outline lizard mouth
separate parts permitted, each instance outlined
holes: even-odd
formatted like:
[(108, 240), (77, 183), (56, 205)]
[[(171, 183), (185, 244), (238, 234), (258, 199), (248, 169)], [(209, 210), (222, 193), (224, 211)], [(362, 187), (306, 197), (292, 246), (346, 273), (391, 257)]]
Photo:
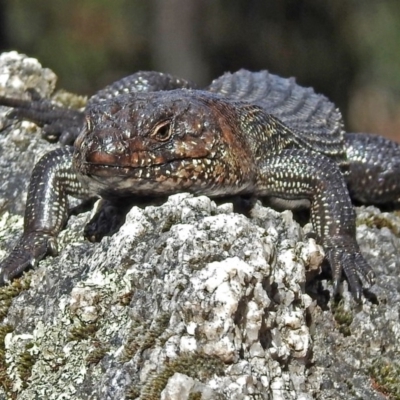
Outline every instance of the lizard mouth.
[(187, 157), (177, 158), (166, 161), (157, 160), (148, 165), (128, 165), (100, 163), (95, 163), (77, 158), (75, 167), (81, 182), (92, 192), (106, 198), (112, 196), (166, 196), (185, 191), (195, 194), (202, 194), (217, 197), (225, 195), (228, 187), (230, 192), (240, 193), (247, 189), (252, 184), (250, 179), (245, 179), (240, 175), (233, 173), (229, 165), (217, 156), (209, 154), (203, 157)]
[(217, 159), (201, 158), (184, 158), (156, 164), (143, 166), (122, 166), (118, 165), (96, 164), (85, 162), (81, 163), (78, 171), (80, 181), (93, 192), (105, 197), (110, 196), (129, 196), (136, 195), (152, 196), (169, 195), (180, 192), (187, 191), (195, 194), (202, 193), (213, 195), (220, 186), (221, 181), (225, 179), (224, 169)]
[(194, 176), (198, 176), (211, 170), (217, 159), (208, 157), (192, 158), (185, 158), (174, 159), (167, 161), (154, 162), (146, 165), (123, 165), (96, 163), (85, 161), (75, 160), (75, 169), (82, 175), (103, 178), (109, 177), (114, 178), (120, 177), (123, 178), (129, 176), (139, 179), (160, 180), (162, 177), (171, 178), (175, 177), (180, 178)]
[(150, 171), (163, 172), (170, 175), (179, 169), (186, 168), (190, 170), (196, 170), (199, 172), (206, 169), (216, 161), (217, 157), (210, 150), (200, 146), (189, 147), (185, 146), (178, 146), (173, 149), (156, 148), (153, 152), (146, 149), (137, 149), (134, 151), (130, 151), (125, 148), (117, 148), (117, 144), (112, 142), (107, 150), (100, 150), (99, 145), (83, 145), (76, 147), (73, 157), (74, 168), (79, 173), (83, 175), (92, 175), (105, 177), (109, 175), (119, 175), (123, 176), (141, 174), (145, 171), (148, 178)]

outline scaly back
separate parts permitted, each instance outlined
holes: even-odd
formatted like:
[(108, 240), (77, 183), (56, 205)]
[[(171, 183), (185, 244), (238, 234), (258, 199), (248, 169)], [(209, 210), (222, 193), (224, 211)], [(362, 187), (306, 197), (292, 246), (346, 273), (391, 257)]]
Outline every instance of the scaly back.
[(260, 106), (268, 113), (273, 115), (282, 121), (285, 125), (289, 127), (294, 135), (311, 150), (328, 156), (343, 166), (346, 162), (344, 147), (344, 135), (342, 115), (332, 102), (322, 95), (315, 93), (312, 88), (307, 88), (297, 85), (294, 78), (284, 78), (271, 74), (267, 71), (253, 72), (242, 69), (232, 74), (227, 73), (213, 81), (205, 90), (220, 94), (229, 98), (243, 101)]

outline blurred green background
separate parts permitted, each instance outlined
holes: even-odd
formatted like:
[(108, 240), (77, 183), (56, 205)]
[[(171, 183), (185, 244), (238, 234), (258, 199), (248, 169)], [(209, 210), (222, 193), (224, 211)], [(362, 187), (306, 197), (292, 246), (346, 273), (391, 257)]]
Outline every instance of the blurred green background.
[(59, 76), (59, 87), (83, 94), (90, 94), (116, 79), (139, 70), (156, 70), (167, 72), (205, 84), (224, 72), (245, 68), (253, 70), (267, 69), (282, 76), (295, 76), (302, 85), (312, 86), (332, 99), (344, 113), (347, 130), (381, 133), (400, 142), (400, 0), (0, 0), (0, 51), (14, 49), (39, 59), (41, 64), (54, 70)]

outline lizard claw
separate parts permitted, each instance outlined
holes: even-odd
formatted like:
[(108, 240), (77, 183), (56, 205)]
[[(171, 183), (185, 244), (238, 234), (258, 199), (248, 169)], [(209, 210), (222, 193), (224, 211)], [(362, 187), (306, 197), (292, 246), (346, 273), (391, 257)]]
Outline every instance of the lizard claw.
[(375, 275), (372, 269), (362, 255), (357, 245), (347, 246), (337, 246), (328, 250), (327, 254), (327, 258), (331, 266), (334, 288), (334, 292), (337, 293), (341, 276), (343, 271), (345, 274), (349, 283), (352, 294), (357, 302), (361, 302), (363, 287), (367, 287), (371, 285), (375, 282)]
[(36, 265), (38, 261), (44, 258), (46, 254), (56, 255), (57, 251), (55, 239), (52, 235), (41, 232), (33, 232), (26, 235), (23, 235), (14, 249), (7, 258), (2, 261), (0, 265), (0, 286), (4, 285), (16, 277), (20, 275), (27, 269)]

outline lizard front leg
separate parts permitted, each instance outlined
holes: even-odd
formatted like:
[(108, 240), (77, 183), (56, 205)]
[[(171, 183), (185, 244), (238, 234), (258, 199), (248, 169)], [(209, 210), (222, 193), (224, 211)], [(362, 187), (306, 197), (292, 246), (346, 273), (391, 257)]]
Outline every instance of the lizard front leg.
[(361, 254), (356, 239), (355, 214), (345, 181), (336, 163), (328, 158), (304, 150), (294, 149), (285, 149), (275, 156), (269, 157), (261, 163), (257, 184), (261, 191), (261, 195), (275, 197), (287, 200), (309, 200), (311, 205), (311, 220), (318, 237), (326, 252), (326, 256), (331, 266), (334, 284), (336, 291), (343, 270), (346, 275), (352, 292), (357, 301), (361, 298), (363, 282), (374, 283), (374, 273)]
[(67, 146), (46, 154), (36, 165), (33, 171), (28, 191), (28, 196), (24, 220), (24, 233), (14, 249), (7, 258), (0, 263), (0, 285), (19, 275), (30, 266), (33, 266), (47, 254), (57, 254), (56, 237), (67, 221), (68, 215), (68, 195), (80, 198), (88, 198), (89, 194), (79, 181), (72, 167), (73, 147)]

